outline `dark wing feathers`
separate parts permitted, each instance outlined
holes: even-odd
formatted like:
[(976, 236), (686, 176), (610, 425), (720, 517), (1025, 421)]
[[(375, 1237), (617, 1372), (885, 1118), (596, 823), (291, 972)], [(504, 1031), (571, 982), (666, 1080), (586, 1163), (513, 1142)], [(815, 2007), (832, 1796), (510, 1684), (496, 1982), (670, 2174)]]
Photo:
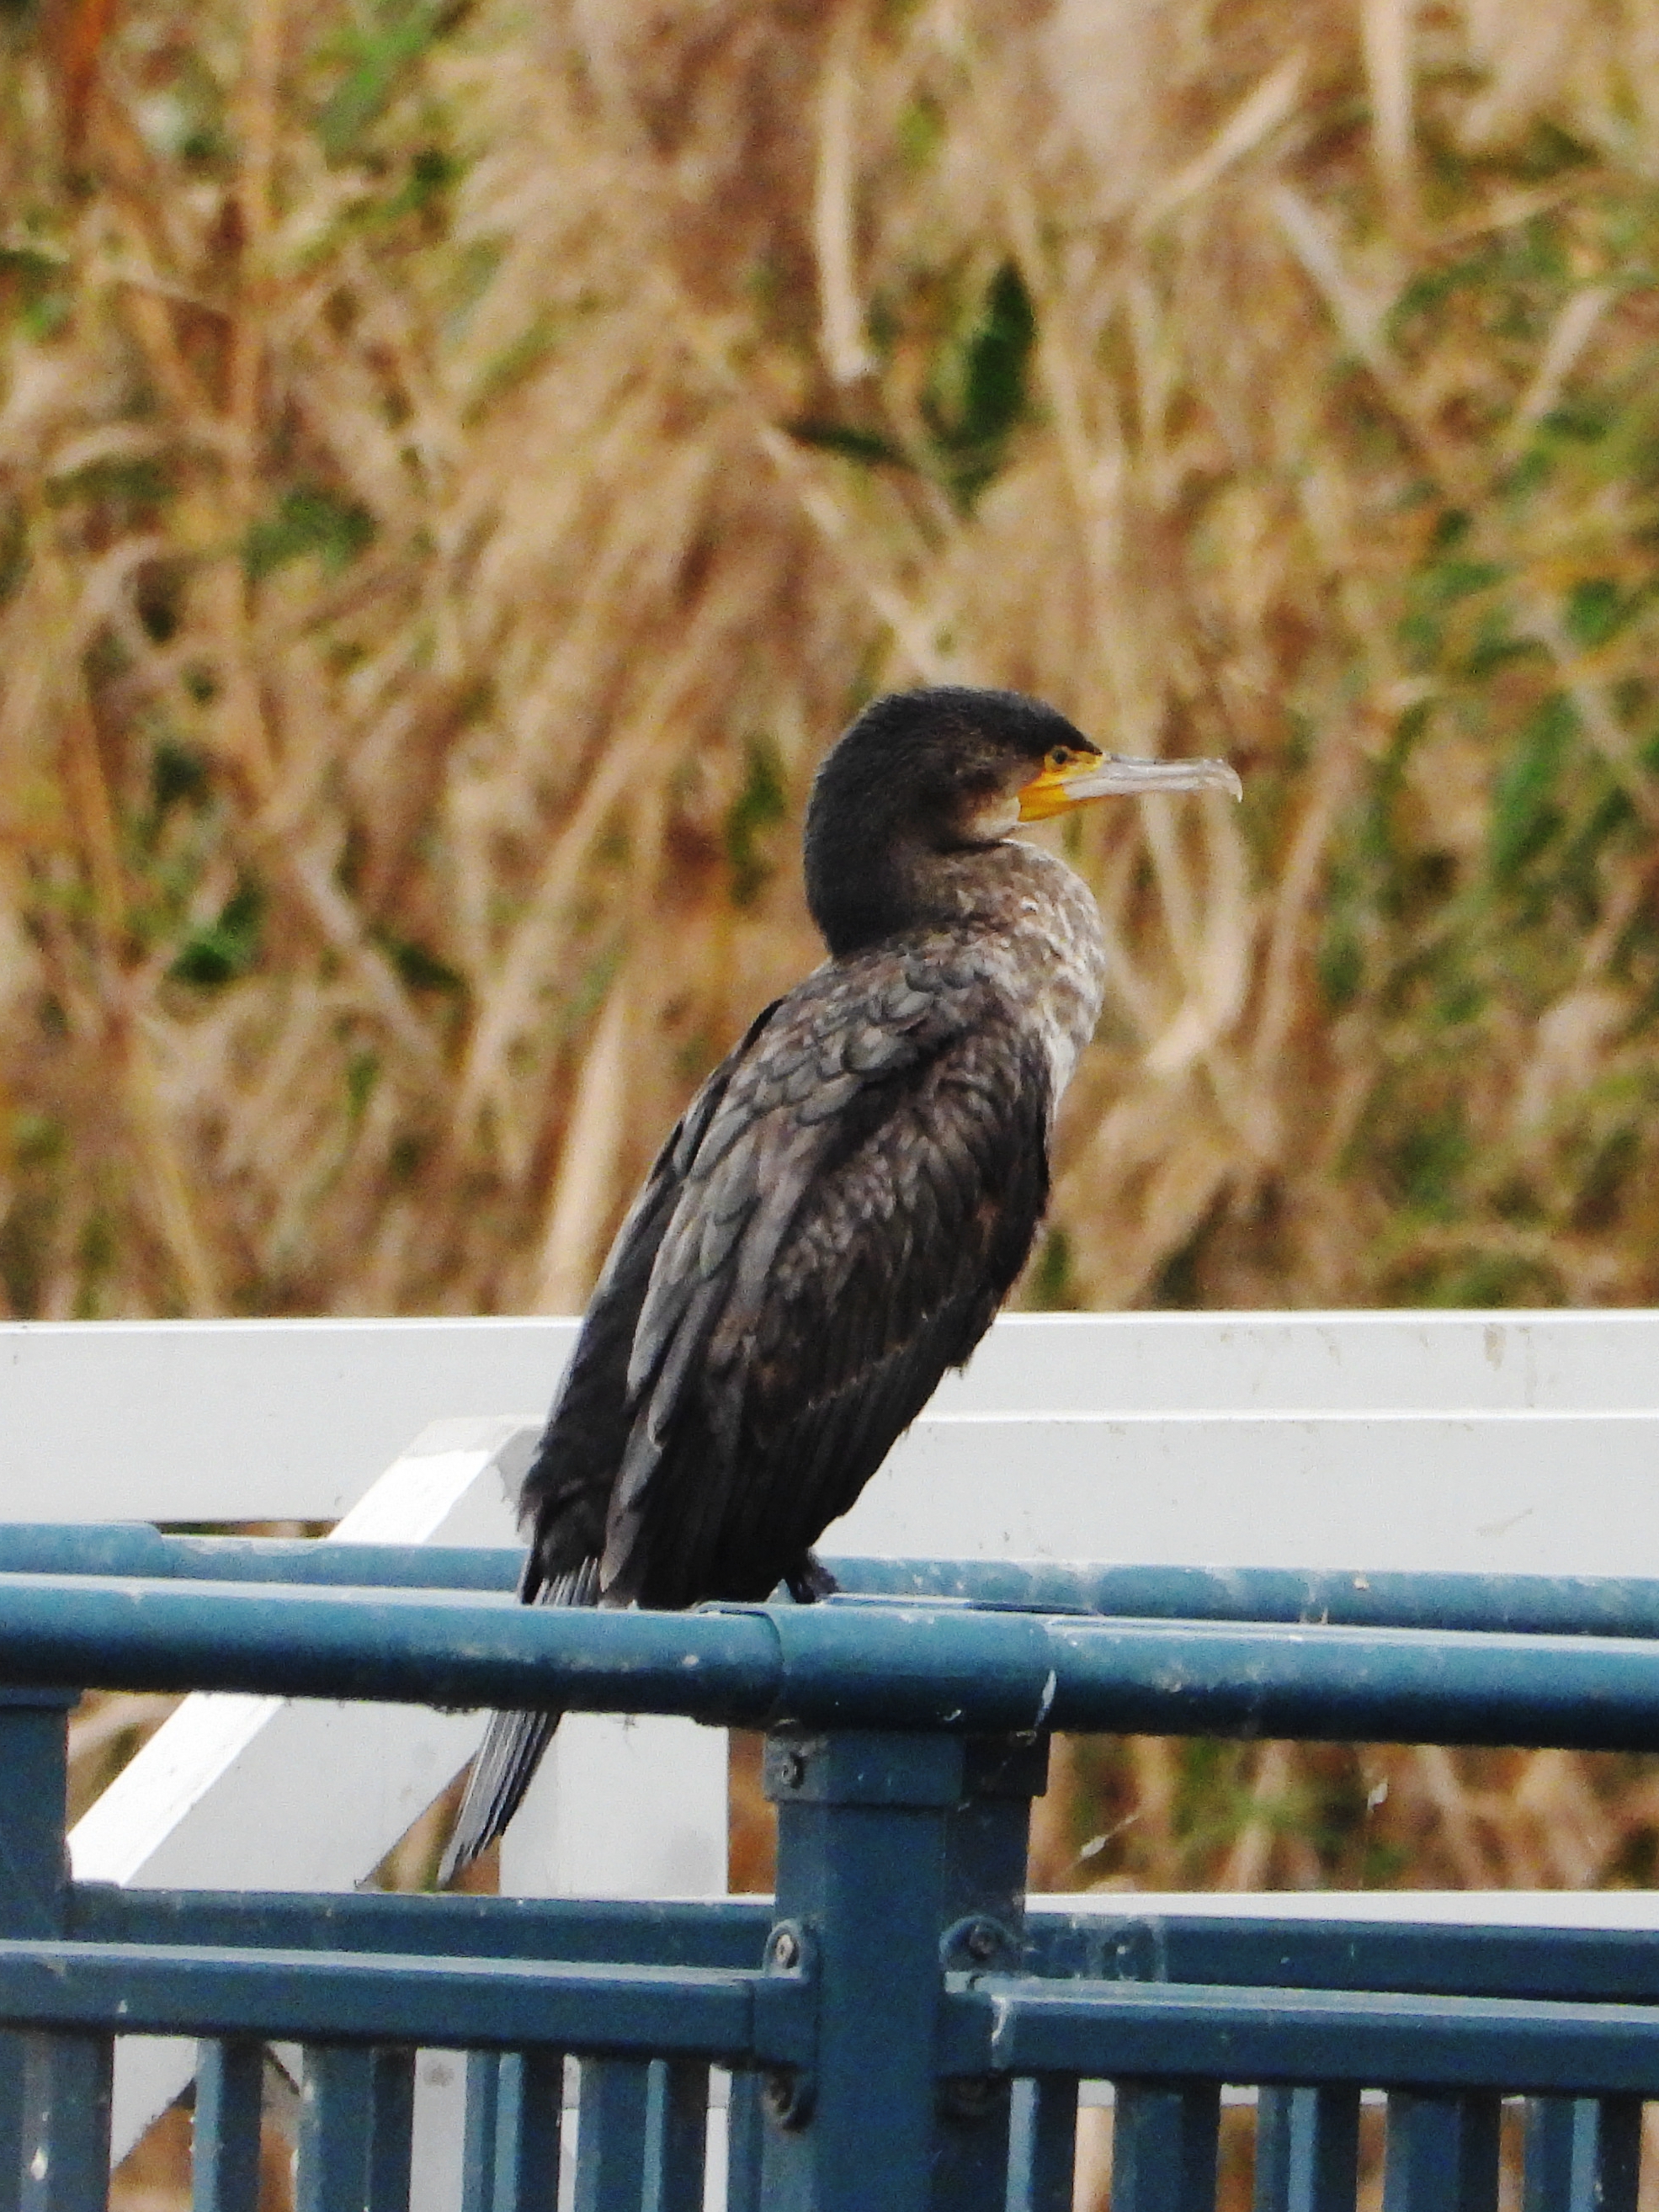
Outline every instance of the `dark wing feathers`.
[(708, 1078), (664, 1144), (611, 1249), (520, 1494), (520, 1520), (534, 1535), (523, 1595), (533, 1601), (543, 1580), (597, 1559), (603, 1550), (609, 1498), (632, 1425), (628, 1376), (639, 1313), (662, 1239), (681, 1194), (689, 1164), (700, 1150), (733, 1073), (776, 1009), (775, 1002), (762, 1012), (732, 1054)]
[(821, 970), (781, 1003), (739, 1050), (701, 1137), (676, 1152), (683, 1177), (639, 1307), (629, 1374), (629, 1432), (611, 1498), (602, 1574), (608, 1595), (659, 1605), (764, 1595), (857, 1494), (949, 1366), (967, 1358), (1023, 1263), (1047, 1195), (1048, 1065), (1006, 1001), (970, 967), (947, 983), (933, 969), (887, 951)]

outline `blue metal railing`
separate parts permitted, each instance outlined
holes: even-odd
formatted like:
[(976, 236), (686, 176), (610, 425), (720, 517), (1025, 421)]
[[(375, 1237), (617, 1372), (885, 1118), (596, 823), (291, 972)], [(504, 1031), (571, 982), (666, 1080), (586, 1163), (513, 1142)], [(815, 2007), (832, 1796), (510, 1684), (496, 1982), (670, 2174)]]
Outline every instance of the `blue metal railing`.
[[(713, 1608), (690, 1615), (556, 1613), (503, 1605), (512, 1555), (164, 1537), (147, 1530), (0, 1530), (0, 2207), (100, 2212), (106, 2188), (112, 2048), (120, 2034), (187, 2033), (200, 2039), (194, 2159), (199, 2212), (256, 2212), (264, 2043), (304, 2046), (297, 2212), (402, 2212), (409, 2196), (414, 2050), (434, 2045), (469, 2053), (465, 2212), (556, 2212), (567, 2059), (579, 2068), (574, 2199), (581, 2212), (681, 2212), (702, 2203), (710, 2066), (731, 2071), (729, 2204), (830, 2212), (1054, 2212), (1069, 2203), (1079, 2081), (1114, 2084), (1113, 2212), (1210, 2212), (1223, 2085), (1255, 2088), (1257, 2212), (1328, 2212), (1354, 2204), (1361, 2092), (1388, 2094), (1388, 2212), (1496, 2206), (1501, 2100), (1528, 2097), (1528, 2212), (1635, 2212), (1642, 2099), (1659, 2095), (1659, 1936), (1639, 1932), (1294, 1922), (1024, 1910), (1027, 1823), (1052, 1728), (1653, 1749), (1659, 1733), (1659, 1587), (1516, 1578), (1155, 1574), (1148, 1571), (843, 1563), (864, 1596), (824, 1606)], [(68, 1881), (63, 1849), (66, 1683), (676, 1713), (768, 1729), (764, 1784), (780, 1814), (777, 1899), (667, 1906), (370, 1895), (320, 1898), (123, 1891)], [(323, 1586), (343, 1556), (380, 1588)], [(1108, 1601), (1120, 1617), (1007, 1609)], [(433, 1587), (434, 1561), (458, 1570), (465, 1591)], [(1438, 1602), (1458, 1627), (1412, 1626)]]
[[(1024, 1561), (833, 1558), (825, 1561), (848, 1595), (861, 1599), (916, 1597), (1028, 1611), (1134, 1619), (1642, 1638), (1659, 1638), (1659, 1581), (1537, 1575), (1376, 1571), (1362, 1573), (1260, 1568), (1216, 1569)], [(524, 1555), (516, 1548), (187, 1535), (139, 1523), (0, 1523), (0, 1571), (434, 1589), (507, 1595), (514, 1590)]]

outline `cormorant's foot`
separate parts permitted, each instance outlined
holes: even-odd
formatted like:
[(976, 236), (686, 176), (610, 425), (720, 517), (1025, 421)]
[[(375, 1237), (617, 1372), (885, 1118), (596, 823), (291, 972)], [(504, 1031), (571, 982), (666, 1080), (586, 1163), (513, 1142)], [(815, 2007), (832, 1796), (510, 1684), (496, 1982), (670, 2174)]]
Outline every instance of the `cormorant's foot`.
[(785, 1576), (785, 1584), (795, 1603), (809, 1604), (829, 1597), (839, 1592), (840, 1585), (814, 1553), (809, 1551), (797, 1565)]

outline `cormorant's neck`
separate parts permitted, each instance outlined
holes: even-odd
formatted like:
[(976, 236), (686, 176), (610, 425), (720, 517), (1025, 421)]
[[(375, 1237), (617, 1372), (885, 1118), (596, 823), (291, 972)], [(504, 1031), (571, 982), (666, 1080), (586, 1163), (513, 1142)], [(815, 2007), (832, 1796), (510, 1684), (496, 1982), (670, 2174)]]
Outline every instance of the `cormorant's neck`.
[(1093, 915), (1093, 901), (1073, 872), (1058, 857), (1012, 837), (941, 851), (898, 841), (831, 866), (833, 847), (807, 856), (808, 903), (831, 955), (839, 958), (899, 935), (932, 931), (990, 930), (1002, 936), (1016, 930), (1026, 913), (1036, 914), (1076, 889)]
[(842, 957), (904, 932), (923, 928), (956, 912), (952, 862), (961, 863), (962, 854), (939, 854), (905, 828), (862, 823), (851, 836), (830, 826), (809, 839), (804, 859), (808, 906), (832, 956)]

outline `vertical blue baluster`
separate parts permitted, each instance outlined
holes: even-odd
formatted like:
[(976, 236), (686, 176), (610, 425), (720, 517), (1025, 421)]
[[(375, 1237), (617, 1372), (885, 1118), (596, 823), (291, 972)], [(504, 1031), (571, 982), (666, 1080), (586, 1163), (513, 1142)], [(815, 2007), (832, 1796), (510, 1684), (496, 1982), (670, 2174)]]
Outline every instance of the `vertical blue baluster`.
[(1622, 2096), (1601, 2099), (1539, 2098), (1528, 2102), (1524, 2168), (1524, 2212), (1637, 2212), (1641, 2141), (1641, 2100)]
[(196, 2084), (192, 2161), (192, 2212), (257, 2212), (259, 2191), (260, 2136), (264, 2052), (257, 2040), (204, 2040), (199, 2048)]
[[(65, 1797), (67, 1712), (76, 1701), (74, 1692), (0, 1689), (0, 1937), (53, 1936), (64, 1932), (66, 1899)], [(27, 2124), (23, 2107), (26, 2053), (22, 2037), (0, 2032), (0, 2212), (17, 2212)]]
[(765, 2135), (765, 2119), (760, 2075), (751, 2071), (733, 2071), (731, 2075), (727, 2123), (727, 2168), (726, 2212), (760, 2212), (762, 2166)]
[(1116, 2083), (1111, 2199), (1113, 2212), (1215, 2212), (1220, 2086), (1132, 2080)]
[(649, 2090), (649, 2061), (613, 2060), (586, 2061), (581, 2064), (574, 2204), (576, 2212), (642, 2212)]
[(22, 2037), (21, 2212), (105, 2212), (108, 2192), (113, 2039), (88, 2033), (30, 2033)]
[(386, 2047), (372, 2051), (369, 2087), (370, 2108), (365, 2196), (367, 2212), (407, 2212), (410, 2200), (416, 2052), (410, 2049)]
[(1578, 2143), (1581, 2100), (1553, 2095), (1528, 2100), (1523, 2173), (1523, 2212), (1571, 2212), (1575, 2203), (1574, 2170)]
[(705, 2063), (665, 2061), (654, 2062), (650, 2068), (648, 2132), (649, 2150), (644, 2200), (645, 2212), (702, 2212), (706, 2178), (709, 2069)]
[(1636, 2096), (1615, 2096), (1590, 2100), (1594, 2120), (1595, 2148), (1589, 2161), (1590, 2177), (1586, 2202), (1598, 2212), (1636, 2212), (1638, 2198), (1642, 2145), (1643, 2101)]
[(562, 2052), (538, 2049), (504, 2056), (500, 2062), (495, 2110), (493, 2196), (494, 2212), (557, 2212), (565, 2060)]
[(1393, 2091), (1389, 2098), (1383, 2212), (1494, 2212), (1498, 2199), (1501, 2100), (1494, 2094)]
[(295, 2212), (363, 2212), (368, 2181), (371, 2128), (373, 2053), (365, 2048), (313, 2045), (305, 2050), (296, 2163)]
[(1262, 2088), (1259, 2098), (1256, 2130), (1254, 2212), (1353, 2212), (1357, 2192), (1360, 2094), (1357, 2087)]
[(414, 2057), (405, 2050), (318, 2045), (306, 2050), (296, 2177), (295, 2212), (408, 2212)]
[(464, 2130), (461, 2212), (495, 2212), (496, 2202), (495, 2162), (497, 2148), (501, 2059), (495, 2052), (472, 2051), (467, 2053)]
[(1070, 2076), (1041, 2076), (1016, 2082), (1012, 2095), (1007, 2202), (1011, 2212), (1070, 2212), (1073, 2196), (1079, 2082)]

